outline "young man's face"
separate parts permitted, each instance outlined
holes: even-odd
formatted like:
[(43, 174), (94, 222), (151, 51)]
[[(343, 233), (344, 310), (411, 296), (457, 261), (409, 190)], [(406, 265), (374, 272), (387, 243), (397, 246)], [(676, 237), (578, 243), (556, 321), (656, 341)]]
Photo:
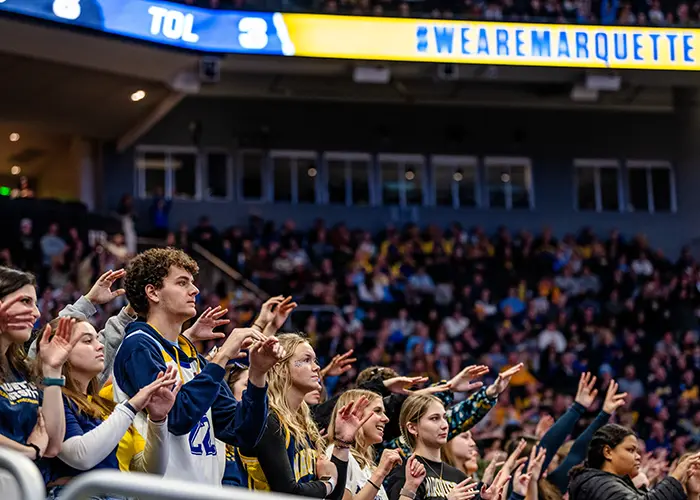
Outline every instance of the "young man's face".
[(195, 298), (199, 292), (198, 288), (194, 285), (194, 279), (191, 273), (181, 268), (173, 266), (166, 277), (163, 281), (163, 285), (161, 289), (153, 291), (154, 304), (151, 304), (151, 308), (155, 307), (163, 310), (170, 315), (181, 317), (184, 321), (196, 315)]

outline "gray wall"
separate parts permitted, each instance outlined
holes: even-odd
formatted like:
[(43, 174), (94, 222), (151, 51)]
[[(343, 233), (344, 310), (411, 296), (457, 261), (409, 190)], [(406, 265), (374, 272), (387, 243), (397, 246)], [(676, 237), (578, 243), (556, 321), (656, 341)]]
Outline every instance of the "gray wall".
[[(695, 223), (700, 206), (700, 174), (691, 159), (678, 157), (680, 135), (687, 141), (696, 134), (678, 134), (679, 128), (700, 123), (686, 112), (682, 121), (677, 114), (608, 113), (576, 111), (439, 108), (308, 102), (190, 99), (185, 101), (139, 142), (145, 145), (192, 145), (189, 123), (199, 121), (202, 127), (201, 145), (207, 147), (229, 147), (240, 146), (294, 149), (450, 154), (527, 156), (532, 158), (536, 209), (532, 211), (474, 210), (453, 210), (442, 208), (418, 208), (419, 224), (459, 221), (466, 225), (481, 224), (491, 229), (503, 223), (514, 229), (525, 227), (535, 230), (547, 224), (560, 234), (589, 224), (602, 233), (619, 226), (627, 235), (642, 231), (655, 243), (669, 252), (676, 252), (681, 245), (700, 235)], [(652, 159), (668, 160), (683, 166), (676, 168), (678, 212), (672, 214), (580, 213), (573, 209), (573, 170), (571, 161), (574, 157)], [(351, 208), (328, 206), (287, 206), (230, 202), (222, 203), (175, 201), (171, 215), (173, 225), (183, 220), (193, 225), (199, 216), (206, 214), (220, 227), (244, 223), (250, 213), (279, 221), (293, 216), (302, 227), (321, 216), (330, 223), (344, 221), (353, 226), (378, 227), (392, 221), (393, 210), (386, 208)], [(106, 150), (104, 175), (107, 209), (114, 209), (122, 193), (134, 193), (133, 150), (121, 155)], [(138, 204), (145, 217), (148, 200)]]

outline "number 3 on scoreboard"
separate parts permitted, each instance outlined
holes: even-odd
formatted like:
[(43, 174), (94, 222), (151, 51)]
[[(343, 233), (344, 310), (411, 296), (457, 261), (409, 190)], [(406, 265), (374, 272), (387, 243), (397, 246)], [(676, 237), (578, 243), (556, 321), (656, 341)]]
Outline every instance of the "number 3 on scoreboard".
[(245, 17), (238, 22), (239, 35), (238, 38), (240, 46), (245, 49), (252, 50), (258, 50), (263, 49), (268, 45), (269, 39), (267, 32), (268, 28), (267, 22), (263, 18)]
[(81, 9), (80, 0), (53, 0), (53, 12), (57, 17), (68, 20), (74, 20), (78, 19), (81, 13)]

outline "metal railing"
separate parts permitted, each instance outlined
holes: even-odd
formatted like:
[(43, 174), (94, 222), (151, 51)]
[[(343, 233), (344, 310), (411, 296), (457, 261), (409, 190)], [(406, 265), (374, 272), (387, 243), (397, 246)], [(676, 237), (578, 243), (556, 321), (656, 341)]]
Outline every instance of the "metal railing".
[[(19, 488), (20, 496), (21, 500), (44, 500), (46, 496), (46, 491), (44, 481), (39, 470), (33, 462), (26, 457), (12, 450), (0, 447), (0, 470), (6, 470), (15, 479)], [(2, 491), (2, 499), (8, 499), (7, 492)]]

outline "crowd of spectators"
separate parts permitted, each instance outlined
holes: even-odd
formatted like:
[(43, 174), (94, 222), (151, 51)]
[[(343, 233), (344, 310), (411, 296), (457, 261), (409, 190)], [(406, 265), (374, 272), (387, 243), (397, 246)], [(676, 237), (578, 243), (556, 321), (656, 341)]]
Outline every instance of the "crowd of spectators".
[(671, 25), (692, 26), (700, 22), (700, 2), (661, 0), (415, 0), (244, 0), (179, 0), (185, 4), (217, 9), (293, 11), (318, 12), (355, 15), (450, 18), (496, 21), (637, 25)]

